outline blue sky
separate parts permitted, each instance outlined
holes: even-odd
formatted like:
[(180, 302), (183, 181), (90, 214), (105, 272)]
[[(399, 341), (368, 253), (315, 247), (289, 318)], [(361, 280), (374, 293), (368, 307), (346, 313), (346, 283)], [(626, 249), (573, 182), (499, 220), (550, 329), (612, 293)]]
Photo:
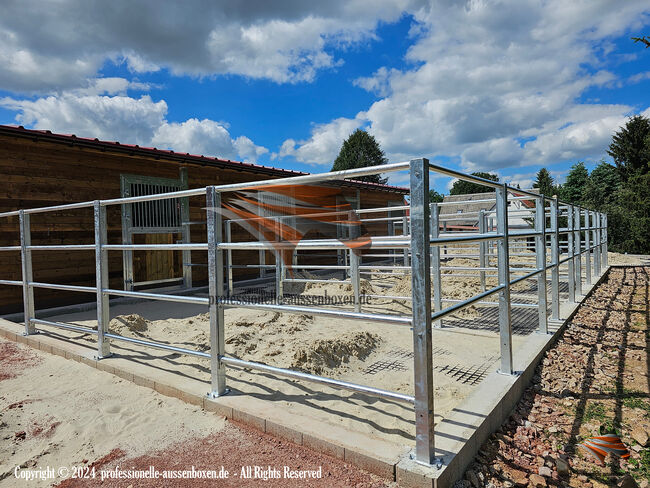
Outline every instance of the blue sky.
[[(113, 2), (108, 6), (80, 0), (62, 0), (44, 10), (40, 1), (7, 1), (0, 23), (0, 66), (0, 124), (10, 124), (240, 160), (312, 172), (328, 171), (345, 137), (360, 126), (375, 136), (392, 162), (423, 156), (458, 170), (495, 172), (508, 181), (527, 188), (542, 165), (561, 182), (572, 164), (584, 160), (590, 168), (604, 157), (613, 132), (632, 114), (650, 115), (650, 49), (629, 40), (632, 35), (650, 35), (650, 7), (646, 2), (630, 0), (622, 3), (590, 0), (428, 2), (420, 0), (353, 0), (318, 3), (289, 0), (281, 2), (184, 2)], [(446, 191), (450, 181), (435, 179), (437, 190)]]

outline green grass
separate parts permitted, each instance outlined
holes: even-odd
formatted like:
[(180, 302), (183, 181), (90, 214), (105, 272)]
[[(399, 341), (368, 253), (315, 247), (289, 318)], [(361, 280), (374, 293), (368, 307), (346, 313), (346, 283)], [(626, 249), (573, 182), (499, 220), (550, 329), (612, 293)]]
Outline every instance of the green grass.
[(626, 395), (635, 395), (633, 396), (625, 396), (623, 399), (623, 405), (628, 408), (633, 409), (638, 408), (643, 410), (646, 412), (646, 416), (650, 416), (650, 403), (642, 398), (641, 395), (645, 395), (641, 392), (631, 391), (626, 391)]
[(641, 480), (650, 479), (650, 449), (643, 449), (640, 453), (640, 459), (631, 459), (629, 463), (631, 467), (630, 472), (637, 480)]
[(585, 421), (597, 420), (601, 421), (606, 420), (607, 416), (607, 411), (605, 407), (602, 403), (593, 402), (588, 404), (585, 409), (583, 417)]

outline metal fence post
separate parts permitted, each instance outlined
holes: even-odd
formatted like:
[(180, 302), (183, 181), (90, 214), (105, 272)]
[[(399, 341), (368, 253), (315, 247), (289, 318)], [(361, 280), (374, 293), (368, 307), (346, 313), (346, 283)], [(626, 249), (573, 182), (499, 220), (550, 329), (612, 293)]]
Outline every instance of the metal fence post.
[(608, 264), (608, 229), (607, 214), (603, 214), (602, 217), (603, 221), (602, 226), (602, 244), (603, 248), (602, 253), (603, 258), (602, 262), (604, 267), (607, 268)]
[(36, 332), (34, 324), (31, 321), (35, 316), (34, 295), (33, 288), (29, 283), (33, 281), (32, 258), (31, 250), (27, 248), (31, 245), (31, 238), (30, 215), (25, 213), (24, 210), (19, 210), (19, 216), (20, 238), (21, 258), (21, 262), (23, 289), (23, 300), (25, 335), (33, 334)]
[(207, 186), (206, 192), (208, 259), (209, 297), (209, 306), (211, 361), (211, 390), (208, 395), (214, 398), (227, 393), (226, 384), (225, 366), (222, 362), (222, 358), (225, 354), (224, 321), (224, 312), (222, 303), (223, 293), (223, 251), (218, 249), (218, 244), (222, 242), (222, 218), (220, 213), (221, 205), (221, 194), (217, 192), (214, 186)]
[(504, 374), (513, 374), (512, 337), (510, 290), (509, 256), (508, 221), (508, 201), (507, 186), (506, 184), (496, 189), (497, 233), (503, 236), (498, 241), (497, 256), (498, 254), (498, 273), (499, 285), (504, 286), (499, 293), (499, 314), (500, 348), (501, 359), (500, 364), (500, 372)]
[(574, 239), (574, 232), (573, 217), (574, 213), (572, 205), (567, 205), (567, 224), (568, 228), (567, 237), (567, 241), (568, 271), (568, 284), (569, 302), (576, 303), (575, 286), (575, 262)]
[[(409, 219), (405, 212), (402, 221), (402, 234), (405, 236), (409, 234)], [(410, 266), (409, 261), (409, 250), (410, 249), (406, 248), (403, 251), (403, 257), (404, 261), (403, 265), (406, 267)]]
[(585, 235), (585, 270), (586, 284), (587, 286), (591, 285), (591, 269), (592, 271), (591, 262), (591, 243), (590, 238), (591, 230), (590, 220), (589, 216), (590, 214), (589, 210), (585, 209), (584, 211)]
[[(228, 296), (232, 296), (234, 288), (233, 287), (233, 267), (232, 250), (228, 249), (226, 254), (227, 266), (227, 292)], [(232, 242), (232, 235), (231, 220), (225, 220), (225, 242), (230, 243)]]
[(592, 236), (592, 240), (594, 248), (594, 272), (596, 276), (600, 276), (601, 272), (601, 261), (600, 230), (600, 222), (599, 213), (594, 211), (595, 212), (591, 212), (593, 232)]
[(575, 279), (576, 299), (578, 295), (582, 295), (582, 255), (581, 232), (581, 215), (580, 208), (576, 206), (574, 209), (574, 233)]
[[(431, 246), (431, 258), (430, 267), (432, 276), (433, 302), (434, 311), (437, 312), (442, 309), (442, 291), (440, 261), (440, 255), (441, 251), (439, 246)], [(433, 203), (430, 207), (430, 234), (432, 238), (439, 238), (439, 214), (440, 208), (437, 203)], [(434, 321), (433, 326), (438, 328), (442, 327), (442, 319)]]
[(259, 257), (259, 262), (260, 266), (259, 275), (260, 278), (264, 278), (266, 274), (266, 268), (264, 267), (266, 264), (266, 258), (265, 251), (261, 249), (258, 253)]
[(433, 386), (432, 337), (431, 322), (431, 287), (430, 272), (429, 185), (429, 161), (425, 159), (410, 160), (410, 190), (411, 244), (412, 252), (411, 261), (412, 283), (412, 319), (414, 346), (414, 370), (416, 433), (416, 460), (421, 463), (431, 465), (435, 460)]
[(550, 238), (551, 254), (551, 258), (553, 265), (551, 272), (551, 314), (553, 320), (560, 320), (560, 314), (559, 279), (559, 263), (560, 259), (559, 236), (558, 201), (556, 196), (550, 202), (550, 223), (551, 233)]
[[(361, 312), (360, 289), (360, 256), (350, 248), (350, 270), (354, 301), (354, 308), (355, 312)], [(354, 239), (360, 236), (360, 226), (352, 226), (350, 233), (350, 238)], [(358, 218), (355, 212), (350, 212), (349, 217), (349, 222), (353, 222)]]
[(541, 234), (535, 236), (536, 265), (537, 269), (544, 269), (537, 277), (538, 299), (538, 333), (548, 333), (548, 321), (547, 312), (548, 308), (547, 299), (546, 248), (546, 226), (545, 203), (544, 194), (535, 200), (536, 207), (535, 218), (535, 230)]
[[(486, 291), (486, 274), (484, 269), (486, 266), (487, 241), (481, 241), (479, 244), (479, 265), (481, 269), (479, 274), (480, 276), (480, 281), (481, 291)], [(486, 219), (485, 212), (482, 208), (479, 212), (479, 218), (478, 222), (479, 232), (482, 235), (486, 233)]]
[[(277, 248), (275, 255), (275, 267), (276, 295), (276, 303), (280, 305), (283, 301), (284, 289), (283, 291), (284, 283), (284, 269), (283, 258), (281, 250)], [(281, 239), (281, 225), (279, 217), (276, 222), (276, 226), (277, 230), (276, 235), (276, 240), (279, 242)]]
[[(190, 212), (189, 197), (180, 198), (180, 204), (182, 228), (182, 243), (191, 243), (191, 226), (189, 225), (190, 217)], [(183, 286), (186, 288), (192, 288), (192, 259), (191, 250), (182, 250), (183, 276)], [(188, 189), (188, 175), (187, 168), (181, 168), (179, 176), (182, 190)]]
[(101, 205), (100, 200), (94, 200), (94, 223), (95, 245), (96, 283), (97, 317), (97, 359), (105, 358), (110, 356), (110, 339), (103, 335), (108, 332), (109, 320), (110, 320), (109, 297), (103, 290), (109, 288), (109, 273), (107, 252), (103, 247), (107, 242), (107, 226), (106, 207)]

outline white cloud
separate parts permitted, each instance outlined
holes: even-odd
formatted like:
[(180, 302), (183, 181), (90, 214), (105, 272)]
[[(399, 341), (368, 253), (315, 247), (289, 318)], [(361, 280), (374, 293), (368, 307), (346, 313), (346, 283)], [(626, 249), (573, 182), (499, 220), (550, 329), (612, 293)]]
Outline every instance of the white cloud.
[(336, 119), (329, 123), (315, 126), (312, 130), (310, 140), (297, 142), (292, 139), (286, 140), (282, 145), (279, 153), (279, 157), (293, 156), (299, 161), (309, 164), (320, 165), (332, 165), (337, 155), (343, 141), (353, 132), (363, 124), (363, 114), (359, 114), (355, 119), (342, 118)]
[(152, 144), (159, 148), (172, 148), (178, 152), (189, 152), (193, 154), (208, 155), (216, 155), (228, 159), (234, 159), (235, 153), (232, 140), (228, 131), (224, 125), (208, 119), (200, 120), (192, 118), (181, 123), (171, 122), (165, 122), (157, 128), (152, 138)]
[(252, 140), (245, 136), (239, 136), (233, 141), (233, 145), (239, 155), (246, 161), (255, 161), (261, 156), (269, 152), (269, 151), (266, 147), (255, 145)]
[(641, 72), (631, 76), (628, 78), (629, 83), (634, 84), (650, 79), (650, 71), (644, 71), (646, 72)]
[(0, 99), (0, 107), (18, 111), (17, 121), (24, 125), (65, 133), (72, 133), (78, 136), (120, 141), (124, 143), (154, 146), (158, 148), (224, 158), (255, 160), (269, 150), (257, 145), (245, 135), (232, 139), (226, 124), (208, 119), (199, 120), (192, 118), (180, 123), (166, 121), (167, 105), (163, 99), (155, 103), (148, 94), (136, 99), (125, 95), (110, 96), (95, 94), (81, 94), (80, 92), (112, 93), (124, 91), (128, 85), (116, 79), (105, 79), (84, 89), (37, 99), (33, 101), (8, 98)]
[(145, 73), (167, 68), (173, 73), (200, 76), (230, 74), (269, 79), (279, 83), (312, 81), (318, 71), (335, 67), (341, 62), (333, 55), (333, 50), (376, 37), (374, 31), (379, 23), (397, 20), (404, 10), (421, 4), (424, 0), (375, 0), (370, 8), (366, 0), (330, 0), (326, 2), (307, 2), (292, 0), (281, 2), (241, 2), (204, 0), (140, 2), (113, 0), (109, 3), (83, 0), (59, 0), (44, 7), (39, 0), (5, 0), (0, 18), (0, 64), (0, 89), (23, 93), (60, 91), (78, 87), (79, 80), (94, 77), (106, 61), (125, 62), (133, 73)]
[(374, 93), (379, 96), (384, 97), (389, 95), (390, 89), (390, 83), (389, 83), (391, 76), (397, 74), (399, 70), (393, 69), (389, 70), (384, 67), (380, 67), (371, 77), (360, 77), (354, 80), (353, 84), (367, 91)]
[(87, 95), (81, 96), (65, 93), (60, 96), (52, 96), (36, 99), (35, 101), (6, 98), (0, 100), (0, 106), (21, 112), (15, 119), (22, 124), (36, 128), (75, 134), (79, 136), (115, 140), (138, 144), (149, 144), (156, 128), (163, 124), (167, 109), (166, 101), (154, 102), (147, 94), (137, 99), (125, 96), (110, 96)]
[[(616, 76), (608, 70), (607, 57), (613, 47), (612, 38), (650, 23), (650, 7), (647, 2), (639, 0), (620, 3), (587, 0), (538, 2), (533, 0), (491, 1), (476, 0), (465, 2), (432, 2), (414, 12), (416, 23), (412, 29), (415, 40), (405, 59), (416, 67), (403, 70), (380, 68), (374, 75), (354, 80), (356, 85), (383, 96), (362, 113), (365, 125), (381, 144), (391, 160), (401, 160), (419, 156), (461, 156), (461, 166), (468, 170), (551, 164), (565, 159), (596, 157), (604, 153), (612, 133), (635, 108), (624, 105), (587, 105), (580, 101), (580, 96), (591, 87), (615, 88)], [(303, 162), (302, 148), (320, 147), (319, 160), (326, 161), (335, 156), (340, 144), (323, 145), (319, 141), (338, 138), (337, 130), (347, 120), (337, 119), (331, 123), (319, 125), (310, 139), (293, 145), (290, 152)]]

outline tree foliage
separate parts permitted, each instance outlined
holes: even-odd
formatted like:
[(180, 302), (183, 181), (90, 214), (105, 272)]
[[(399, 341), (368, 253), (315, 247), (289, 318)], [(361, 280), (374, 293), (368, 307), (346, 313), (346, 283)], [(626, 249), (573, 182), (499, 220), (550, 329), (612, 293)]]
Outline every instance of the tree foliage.
[(588, 207), (600, 211), (615, 201), (617, 192), (621, 185), (621, 179), (620, 174), (617, 168), (602, 160), (595, 169), (591, 172), (587, 183), (583, 202)]
[(545, 168), (542, 168), (537, 172), (535, 181), (532, 187), (539, 189), (539, 193), (549, 197), (554, 195), (555, 193), (554, 179), (551, 176), (549, 171)]
[[(332, 167), (331, 171), (336, 171), (367, 167), (384, 164), (388, 161), (378, 143), (374, 137), (363, 130), (357, 128), (343, 143), (339, 153)], [(375, 174), (356, 178), (354, 179), (376, 183), (386, 183), (387, 178), (382, 178), (379, 174)]]
[(443, 194), (440, 193), (433, 189), (429, 191), (430, 202), (433, 203), (437, 203), (442, 202), (444, 198)]
[[(480, 193), (494, 191), (493, 188), (475, 183), (462, 180), (457, 180), (453, 185), (450, 191), (450, 195), (456, 195)], [(497, 182), (499, 181), (498, 175), (484, 172), (475, 172), (471, 175)]]
[(561, 199), (569, 203), (579, 204), (583, 202), (589, 177), (589, 174), (587, 169), (583, 162), (580, 162), (572, 166), (565, 183), (561, 188)]
[(625, 126), (614, 134), (612, 142), (609, 147), (608, 154), (612, 157), (624, 180), (627, 180), (635, 171), (647, 172), (650, 159), (650, 119), (637, 115), (630, 118)]
[(650, 254), (650, 197), (649, 193), (650, 185), (650, 173), (635, 172), (627, 181), (623, 183), (615, 194), (615, 200), (610, 204), (605, 206), (605, 211), (608, 216), (608, 235), (611, 250), (621, 252), (639, 254)]

